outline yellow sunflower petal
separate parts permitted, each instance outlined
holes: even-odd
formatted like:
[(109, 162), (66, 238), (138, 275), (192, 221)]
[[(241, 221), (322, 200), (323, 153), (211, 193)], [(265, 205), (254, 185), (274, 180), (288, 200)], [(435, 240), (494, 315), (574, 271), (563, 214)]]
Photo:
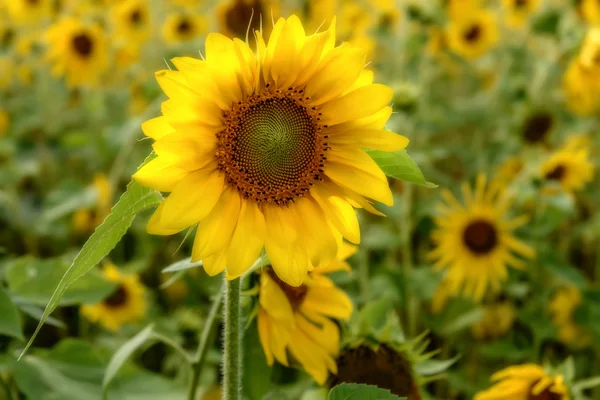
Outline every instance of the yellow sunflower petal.
[(374, 84), (362, 87), (339, 98), (323, 105), (321, 109), (322, 119), (325, 124), (332, 125), (339, 124), (347, 121), (366, 117), (378, 112), (390, 102), (392, 98), (393, 92), (389, 87), (377, 84)]
[(240, 211), (238, 221), (229, 246), (229, 252), (227, 258), (227, 279), (234, 279), (240, 276), (249, 269), (259, 256), (263, 248), (266, 234), (266, 228), (264, 216), (254, 201), (243, 200)]

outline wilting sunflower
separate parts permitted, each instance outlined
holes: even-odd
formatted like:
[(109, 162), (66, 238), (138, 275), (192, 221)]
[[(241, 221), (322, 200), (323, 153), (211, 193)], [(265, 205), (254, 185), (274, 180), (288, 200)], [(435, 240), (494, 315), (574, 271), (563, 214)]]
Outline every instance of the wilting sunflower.
[(569, 400), (570, 396), (562, 375), (556, 375), (547, 373), (541, 366), (534, 364), (524, 364), (509, 367), (495, 373), (491, 378), (492, 381), (498, 381), (492, 387), (476, 394), (473, 400)]
[(134, 42), (139, 45), (141, 41), (147, 40), (151, 33), (152, 24), (149, 5), (147, 1), (141, 0), (126, 0), (114, 6), (112, 13), (112, 17), (115, 25), (117, 37), (124, 39), (129, 43)]
[(352, 312), (352, 303), (348, 296), (333, 283), (325, 274), (341, 270), (349, 270), (349, 266), (343, 260), (353, 254), (356, 250), (353, 246), (343, 245), (337, 260), (324, 267), (317, 268), (309, 274), (304, 284), (298, 287), (291, 286), (279, 279), (272, 269), (268, 268), (261, 273), (260, 279), (258, 325), (260, 340), (269, 365), (273, 364), (275, 359), (283, 365), (289, 365), (287, 350), (298, 363), (321, 385), (325, 383), (329, 372), (337, 372), (334, 357), (338, 354), (340, 345), (340, 334), (338, 326), (331, 318), (348, 320)]
[(506, 12), (506, 21), (509, 26), (514, 27), (522, 27), (527, 20), (539, 7), (541, 0), (503, 0), (503, 5)]
[(134, 322), (141, 320), (145, 313), (147, 308), (146, 301), (144, 297), (145, 290), (137, 275), (124, 275), (112, 264), (104, 265), (103, 272), (106, 279), (117, 284), (117, 286), (113, 293), (99, 303), (91, 305), (83, 305), (80, 312), (89, 320), (93, 322), (97, 322), (106, 329), (115, 332), (124, 324)]
[(8, 15), (12, 21), (22, 23), (36, 23), (51, 16), (52, 4), (53, 4), (52, 0), (8, 0), (3, 3), (7, 8)]
[(552, 323), (556, 326), (559, 340), (569, 346), (576, 348), (581, 348), (589, 345), (591, 338), (588, 332), (583, 328), (575, 323), (573, 318), (573, 314), (578, 305), (582, 303), (582, 297), (581, 292), (577, 287), (569, 286), (557, 290), (553, 295), (548, 305), (548, 309), (552, 317)]
[(483, 318), (471, 326), (471, 331), (474, 337), (479, 340), (486, 340), (500, 337), (506, 334), (512, 327), (516, 317), (515, 309), (511, 303), (506, 301), (505, 301), (484, 305), (484, 311)]
[(108, 66), (107, 45), (102, 28), (97, 25), (86, 25), (75, 18), (67, 17), (58, 22), (50, 28), (46, 34), (46, 40), (49, 46), (46, 55), (47, 60), (53, 64), (52, 74), (56, 76), (65, 76), (69, 87), (84, 85), (93, 86), (98, 84), (101, 76)]
[(558, 183), (566, 192), (573, 192), (583, 189), (585, 185), (593, 180), (594, 174), (594, 166), (589, 157), (589, 150), (586, 148), (580, 148), (566, 147), (551, 155), (542, 165), (540, 171), (541, 176), (545, 181)]
[(434, 267), (439, 270), (446, 270), (445, 281), (448, 285), (448, 295), (456, 295), (462, 293), (479, 301), (489, 289), (496, 293), (500, 288), (501, 282), (507, 278), (507, 266), (520, 269), (525, 268), (525, 262), (515, 256), (515, 253), (528, 259), (535, 255), (535, 250), (515, 238), (512, 234), (513, 230), (525, 224), (528, 220), (526, 216), (521, 216), (514, 219), (507, 219), (506, 214), (510, 205), (510, 200), (501, 194), (503, 186), (493, 181), (486, 190), (486, 178), (479, 174), (474, 192), (466, 183), (461, 186), (465, 204), (461, 204), (448, 190), (442, 190), (442, 196), (446, 203), (439, 206), (440, 215), (435, 220), (437, 227), (431, 235), (436, 248), (428, 255), (435, 261)]
[(207, 24), (205, 19), (201, 16), (187, 13), (182, 13), (178, 12), (169, 15), (163, 24), (162, 31), (162, 36), (166, 43), (177, 43), (184, 42), (195, 39), (201, 35), (206, 33), (206, 28)]
[(393, 200), (386, 176), (363, 148), (393, 151), (404, 148), (408, 142), (406, 138), (383, 129), (391, 113), (392, 89), (372, 82), (373, 73), (364, 70), (365, 60), (362, 50), (345, 45), (335, 48), (334, 24), (324, 32), (306, 36), (298, 17), (277, 21), (267, 46), (260, 33), (256, 31), (257, 53), (253, 53), (247, 43), (218, 34), (209, 34), (206, 44), (206, 61), (176, 57), (173, 62), (179, 71), (161, 71), (156, 74), (159, 83), (170, 99), (162, 104), (163, 116), (144, 123), (142, 127), (146, 135), (156, 140), (153, 146), (158, 157), (145, 165), (133, 176), (140, 183), (171, 194), (158, 208), (148, 224), (148, 233), (167, 235), (198, 225), (191, 258), (202, 261), (207, 274), (214, 275), (226, 269), (229, 280), (239, 277), (254, 263), (264, 248), (277, 275), (289, 285), (300, 286), (309, 270), (334, 260), (343, 236), (355, 244), (361, 239), (354, 207), (362, 207), (377, 213), (367, 198), (391, 205)]
[(110, 183), (104, 174), (97, 174), (94, 178), (92, 186), (96, 196), (95, 208), (81, 208), (74, 213), (72, 219), (72, 224), (74, 231), (81, 233), (89, 233), (93, 231), (95, 227), (102, 223), (106, 216), (110, 213), (110, 209), (112, 205), (112, 199), (113, 191)]
[(498, 31), (495, 17), (491, 12), (484, 10), (477, 10), (473, 11), (469, 10), (462, 15), (456, 17), (452, 20), (448, 29), (447, 37), (449, 48), (456, 53), (466, 58), (472, 59), (481, 56), (490, 50), (496, 43), (498, 39)]
[(279, 14), (279, 7), (278, 2), (267, 0), (230, 0), (220, 4), (217, 10), (217, 15), (221, 33), (231, 38), (245, 39), (247, 32), (250, 36), (254, 31), (261, 29), (262, 22), (263, 34), (268, 35), (271, 31), (271, 16)]

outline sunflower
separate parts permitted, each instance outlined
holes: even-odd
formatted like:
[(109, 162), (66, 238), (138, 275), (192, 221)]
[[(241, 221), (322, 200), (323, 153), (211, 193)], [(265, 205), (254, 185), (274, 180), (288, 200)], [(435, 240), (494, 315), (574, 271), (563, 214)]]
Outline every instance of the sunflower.
[(205, 34), (207, 25), (206, 21), (202, 16), (176, 12), (168, 16), (163, 24), (162, 33), (163, 40), (168, 43), (176, 43), (189, 41), (194, 39), (201, 35)]
[(0, 109), (0, 137), (4, 136), (8, 131), (10, 121), (10, 117), (7, 111), (1, 108)]
[(514, 27), (522, 27), (527, 20), (540, 6), (541, 0), (503, 0), (503, 6), (507, 13), (506, 17), (506, 21), (509, 26)]
[(551, 114), (545, 111), (541, 111), (529, 115), (523, 122), (521, 129), (521, 136), (525, 143), (533, 145), (536, 144), (545, 143), (553, 129), (555, 124), (555, 120)]
[(116, 36), (124, 39), (129, 43), (136, 42), (138, 45), (149, 37), (151, 33), (152, 24), (149, 4), (144, 0), (126, 0), (113, 7), (112, 16), (116, 29)]
[(459, 18), (467, 12), (471, 12), (475, 10), (479, 10), (482, 6), (485, 0), (442, 0), (445, 6), (446, 12), (450, 18)]
[(586, 116), (591, 115), (600, 111), (600, 28), (594, 27), (589, 30), (587, 34), (581, 49), (578, 55), (570, 64), (563, 78), (563, 85), (568, 106), (571, 111), (577, 114)]
[(506, 219), (506, 214), (511, 202), (507, 197), (501, 195), (502, 187), (498, 182), (492, 182), (486, 190), (486, 177), (479, 174), (474, 192), (467, 184), (463, 184), (462, 189), (465, 205), (461, 204), (448, 190), (442, 190), (442, 196), (446, 203), (439, 206), (440, 214), (435, 220), (437, 227), (431, 235), (436, 248), (428, 255), (435, 261), (434, 267), (439, 270), (446, 270), (445, 280), (448, 284), (448, 295), (455, 295), (461, 293), (480, 301), (490, 287), (493, 293), (499, 291), (501, 282), (507, 278), (507, 266), (520, 269), (525, 267), (524, 261), (516, 257), (514, 253), (529, 258), (534, 257), (536, 251), (512, 236), (512, 231), (528, 222), (525, 215), (514, 219)]
[(498, 39), (498, 31), (496, 21), (494, 16), (491, 12), (483, 10), (478, 10), (471, 12), (465, 12), (464, 15), (458, 16), (452, 20), (449, 26), (447, 35), (449, 48), (456, 53), (466, 58), (472, 59), (481, 56), (490, 50), (496, 43)]
[(93, 305), (83, 305), (80, 312), (89, 320), (93, 322), (97, 322), (106, 329), (115, 332), (124, 324), (141, 320), (146, 312), (147, 306), (144, 296), (145, 290), (137, 275), (124, 275), (113, 264), (109, 264), (103, 267), (104, 276), (109, 281), (117, 284), (116, 290), (101, 302)]
[(585, 20), (593, 24), (600, 24), (600, 2), (597, 0), (581, 0), (581, 11)]
[(589, 150), (586, 148), (565, 147), (550, 156), (542, 165), (540, 171), (541, 176), (546, 182), (553, 183), (558, 183), (566, 192), (573, 192), (583, 189), (585, 185), (593, 180), (594, 174), (594, 166), (589, 158)]
[(52, 74), (56, 76), (65, 76), (69, 87), (84, 85), (96, 86), (102, 74), (108, 68), (107, 46), (103, 30), (97, 25), (85, 25), (75, 18), (67, 17), (53, 25), (46, 34), (46, 40), (49, 45), (46, 57), (49, 62), (53, 63)]
[(471, 327), (471, 331), (474, 337), (479, 340), (485, 340), (500, 337), (506, 334), (512, 327), (516, 317), (515, 309), (511, 303), (504, 301), (485, 305), (484, 310), (483, 318)]
[(173, 62), (179, 71), (161, 71), (156, 74), (159, 83), (170, 99), (162, 105), (163, 116), (144, 123), (142, 127), (146, 135), (156, 140), (153, 146), (158, 157), (141, 168), (133, 177), (140, 183), (171, 194), (158, 208), (148, 224), (148, 233), (170, 235), (198, 225), (192, 252), (192, 261), (202, 260), (208, 275), (215, 275), (226, 269), (228, 279), (239, 277), (253, 264), (264, 248), (276, 274), (289, 285), (300, 287), (309, 270), (334, 260), (343, 237), (354, 243), (360, 242), (359, 226), (354, 208), (361, 207), (378, 214), (367, 198), (391, 205), (393, 200), (386, 176), (363, 148), (394, 151), (404, 148), (408, 142), (406, 138), (383, 129), (391, 113), (392, 89), (372, 82), (373, 73), (364, 70), (365, 58), (362, 50), (346, 45), (334, 48), (334, 25), (324, 32), (306, 36), (298, 17), (277, 21), (267, 46), (258, 31), (256, 54), (244, 42), (217, 34), (208, 35), (205, 61), (188, 58), (174, 58)]
[(517, 156), (511, 156), (506, 159), (497, 169), (496, 179), (504, 184), (508, 184), (514, 180), (523, 170), (525, 166), (522, 158)]
[(272, 16), (279, 14), (279, 7), (277, 2), (266, 0), (230, 0), (220, 5), (217, 9), (217, 16), (219, 23), (221, 33), (228, 37), (242, 39), (246, 38), (246, 33), (250, 34), (255, 31), (261, 29), (261, 21), (263, 26), (263, 34), (270, 34), (270, 27), (267, 21), (270, 21)]
[(548, 309), (552, 317), (552, 321), (557, 329), (558, 337), (560, 341), (574, 348), (581, 348), (589, 345), (591, 338), (588, 332), (583, 328), (575, 323), (573, 319), (573, 314), (578, 305), (582, 303), (582, 297), (581, 292), (577, 287), (569, 286), (557, 290), (553, 295), (548, 306)]
[(540, 400), (544, 399), (553, 400), (570, 400), (568, 389), (564, 383), (564, 377), (560, 375), (548, 374), (541, 366), (534, 364), (524, 364), (509, 367), (495, 373), (491, 378), (492, 381), (498, 381), (492, 387), (476, 394), (473, 400)]
[(333, 283), (325, 274), (341, 270), (349, 270), (349, 266), (343, 260), (353, 254), (356, 250), (354, 246), (344, 245), (338, 256), (337, 260), (324, 267), (314, 269), (308, 276), (305, 283), (298, 287), (291, 286), (279, 279), (272, 269), (268, 268), (260, 274), (258, 325), (260, 341), (269, 365), (273, 364), (275, 359), (283, 365), (289, 365), (286, 349), (319, 384), (324, 384), (328, 376), (328, 371), (337, 372), (334, 357), (339, 353), (340, 335), (338, 326), (330, 318), (349, 320), (352, 310), (352, 303), (348, 296)]
[(15, 22), (28, 24), (32, 23), (36, 23), (51, 16), (52, 4), (52, 0), (9, 0), (4, 2), (7, 8), (8, 16)]

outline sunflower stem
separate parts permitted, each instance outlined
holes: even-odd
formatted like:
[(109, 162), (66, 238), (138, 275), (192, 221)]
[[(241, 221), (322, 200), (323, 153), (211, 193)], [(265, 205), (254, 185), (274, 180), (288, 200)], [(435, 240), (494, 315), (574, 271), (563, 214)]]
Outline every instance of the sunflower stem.
[(188, 390), (188, 400), (196, 400), (198, 383), (200, 375), (207, 352), (208, 352), (209, 344), (213, 342), (216, 331), (217, 317), (221, 308), (224, 288), (220, 288), (217, 295), (214, 300), (206, 320), (201, 334), (196, 353), (193, 357), (192, 368), (192, 376)]
[(242, 337), (241, 326), (241, 311), (240, 306), (241, 278), (226, 281), (225, 299), (224, 330), (224, 348), (222, 372), (223, 374), (223, 400), (241, 400), (241, 341)]

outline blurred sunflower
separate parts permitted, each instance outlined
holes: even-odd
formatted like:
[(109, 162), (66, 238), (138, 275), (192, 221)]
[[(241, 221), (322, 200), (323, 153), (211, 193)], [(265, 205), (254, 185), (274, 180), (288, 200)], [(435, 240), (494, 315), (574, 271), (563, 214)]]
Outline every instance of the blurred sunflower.
[(171, 14), (166, 18), (162, 28), (162, 36), (166, 43), (178, 43), (192, 40), (206, 33), (207, 24), (205, 19), (199, 15), (194, 15), (187, 13), (178, 13), (180, 12)]
[(428, 254), (435, 261), (434, 267), (439, 270), (447, 270), (444, 280), (448, 285), (448, 295), (457, 295), (461, 293), (480, 301), (489, 289), (496, 293), (500, 288), (500, 284), (507, 278), (507, 266), (520, 269), (525, 267), (524, 261), (516, 257), (514, 253), (527, 258), (534, 258), (535, 250), (514, 237), (512, 231), (526, 223), (528, 218), (524, 215), (514, 219), (505, 219), (510, 203), (509, 199), (501, 194), (503, 187), (497, 182), (492, 182), (486, 190), (486, 176), (478, 175), (474, 193), (467, 184), (461, 185), (465, 204), (461, 204), (447, 189), (441, 192), (446, 204), (439, 205), (440, 216), (435, 219), (436, 227), (431, 236), (436, 248)]
[(506, 21), (508, 26), (515, 27), (520, 27), (524, 25), (527, 20), (540, 6), (541, 0), (502, 0), (503, 5), (506, 12)]
[(521, 128), (521, 137), (525, 143), (533, 145), (546, 143), (555, 124), (555, 120), (551, 113), (540, 111), (531, 114), (526, 117)]
[(10, 121), (10, 117), (7, 111), (1, 108), (0, 109), (0, 137), (4, 136), (8, 130), (9, 125)]
[(524, 168), (524, 162), (522, 158), (517, 156), (511, 156), (506, 159), (497, 169), (496, 180), (504, 184), (508, 184), (514, 180)]
[(481, 56), (490, 50), (498, 42), (498, 31), (495, 17), (491, 12), (484, 10), (477, 10), (473, 11), (468, 11), (452, 20), (448, 28), (447, 38), (449, 48), (456, 53), (466, 58), (472, 59)]
[(126, 0), (114, 6), (112, 13), (112, 18), (114, 22), (116, 31), (116, 35), (119, 39), (124, 40), (129, 44), (136, 43), (139, 47), (139, 44), (149, 38), (152, 31), (152, 24), (149, 3), (145, 0)]
[(353, 243), (360, 242), (359, 226), (354, 208), (359, 206), (378, 214), (367, 198), (390, 205), (394, 202), (386, 176), (362, 148), (396, 151), (407, 146), (408, 139), (383, 129), (391, 113), (392, 89), (372, 82), (373, 73), (364, 70), (365, 58), (362, 50), (345, 45), (335, 48), (334, 24), (324, 32), (306, 36), (298, 17), (278, 20), (267, 46), (257, 31), (258, 54), (253, 53), (247, 44), (237, 39), (231, 40), (220, 34), (209, 34), (206, 44), (206, 62), (190, 58), (176, 58), (172, 61), (180, 71), (161, 71), (156, 74), (159, 83), (170, 99), (162, 105), (163, 116), (144, 123), (142, 127), (146, 135), (156, 140), (153, 146), (158, 156), (140, 169), (133, 177), (140, 183), (171, 194), (158, 208), (148, 224), (148, 232), (167, 236), (198, 224), (192, 254), (193, 261), (202, 260), (207, 274), (214, 275), (226, 269), (228, 279), (238, 278), (254, 263), (264, 248), (277, 276), (290, 285), (300, 287), (309, 270), (334, 260), (343, 236)]
[(568, 106), (571, 111), (577, 114), (584, 115), (590, 115), (600, 111), (600, 27), (593, 27), (588, 32), (578, 56), (571, 62), (563, 78), (563, 85)]
[(267, 0), (229, 0), (219, 5), (217, 9), (217, 15), (221, 33), (231, 38), (245, 39), (247, 34), (251, 37), (253, 32), (261, 29), (262, 25), (264, 35), (270, 34), (271, 20), (274, 15), (279, 15), (279, 9), (278, 2)]
[(53, 4), (52, 0), (8, 0), (4, 2), (7, 9), (8, 15), (13, 21), (23, 24), (36, 23), (44, 19), (51, 17), (52, 5)]
[(576, 348), (582, 348), (587, 346), (591, 343), (591, 338), (588, 332), (583, 328), (576, 324), (573, 318), (573, 314), (578, 305), (582, 303), (582, 297), (581, 292), (577, 287), (569, 286), (557, 290), (553, 295), (548, 305), (548, 309), (552, 317), (552, 322), (557, 328), (559, 340), (567, 345)]
[(343, 261), (357, 250), (354, 246), (344, 245), (336, 261), (326, 266), (313, 270), (308, 276), (304, 284), (298, 287), (293, 287), (280, 280), (270, 267), (260, 274), (258, 325), (260, 341), (269, 365), (273, 364), (275, 359), (283, 365), (289, 365), (286, 349), (319, 384), (323, 385), (328, 377), (328, 372), (337, 373), (334, 357), (339, 353), (340, 337), (339, 327), (330, 318), (349, 320), (352, 310), (352, 303), (348, 296), (333, 283), (325, 274), (341, 270), (349, 270), (349, 266)]
[(92, 187), (96, 195), (96, 203), (95, 208), (82, 208), (76, 211), (73, 215), (71, 223), (74, 230), (79, 233), (87, 233), (91, 232), (104, 221), (105, 217), (110, 213), (110, 209), (112, 205), (112, 201), (113, 191), (110, 183), (104, 174), (96, 174), (92, 183)]
[(581, 0), (581, 12), (585, 20), (593, 24), (600, 24), (600, 2), (597, 0)]
[(471, 331), (474, 337), (479, 340), (486, 340), (500, 337), (509, 332), (512, 327), (516, 317), (515, 309), (511, 303), (506, 301), (484, 305), (484, 314), (482, 319), (477, 322), (471, 327)]
[(524, 364), (509, 367), (495, 373), (491, 378), (492, 381), (498, 381), (492, 387), (476, 394), (472, 400), (569, 400), (570, 396), (562, 375), (555, 375), (547, 373), (541, 366), (534, 364)]
[(80, 313), (92, 322), (97, 322), (109, 331), (116, 332), (122, 325), (141, 320), (145, 314), (147, 308), (147, 304), (144, 297), (145, 291), (144, 286), (141, 284), (137, 275), (124, 275), (112, 264), (104, 265), (103, 272), (106, 279), (117, 284), (116, 290), (101, 302), (93, 305), (83, 305)]
[(540, 171), (541, 177), (549, 182), (557, 182), (566, 192), (573, 192), (583, 189), (585, 185), (593, 180), (594, 174), (594, 166), (589, 157), (589, 149), (585, 148), (580, 148), (566, 147), (551, 155), (542, 165)]
[(450, 18), (458, 18), (465, 14), (466, 12), (470, 12), (481, 9), (481, 8), (485, 0), (441, 0), (445, 7), (446, 12)]
[(53, 64), (52, 74), (56, 76), (65, 76), (69, 87), (84, 85), (94, 86), (98, 84), (101, 76), (108, 69), (107, 45), (103, 30), (97, 25), (85, 25), (75, 18), (67, 17), (51, 26), (45, 36), (49, 47), (46, 54), (46, 59)]

